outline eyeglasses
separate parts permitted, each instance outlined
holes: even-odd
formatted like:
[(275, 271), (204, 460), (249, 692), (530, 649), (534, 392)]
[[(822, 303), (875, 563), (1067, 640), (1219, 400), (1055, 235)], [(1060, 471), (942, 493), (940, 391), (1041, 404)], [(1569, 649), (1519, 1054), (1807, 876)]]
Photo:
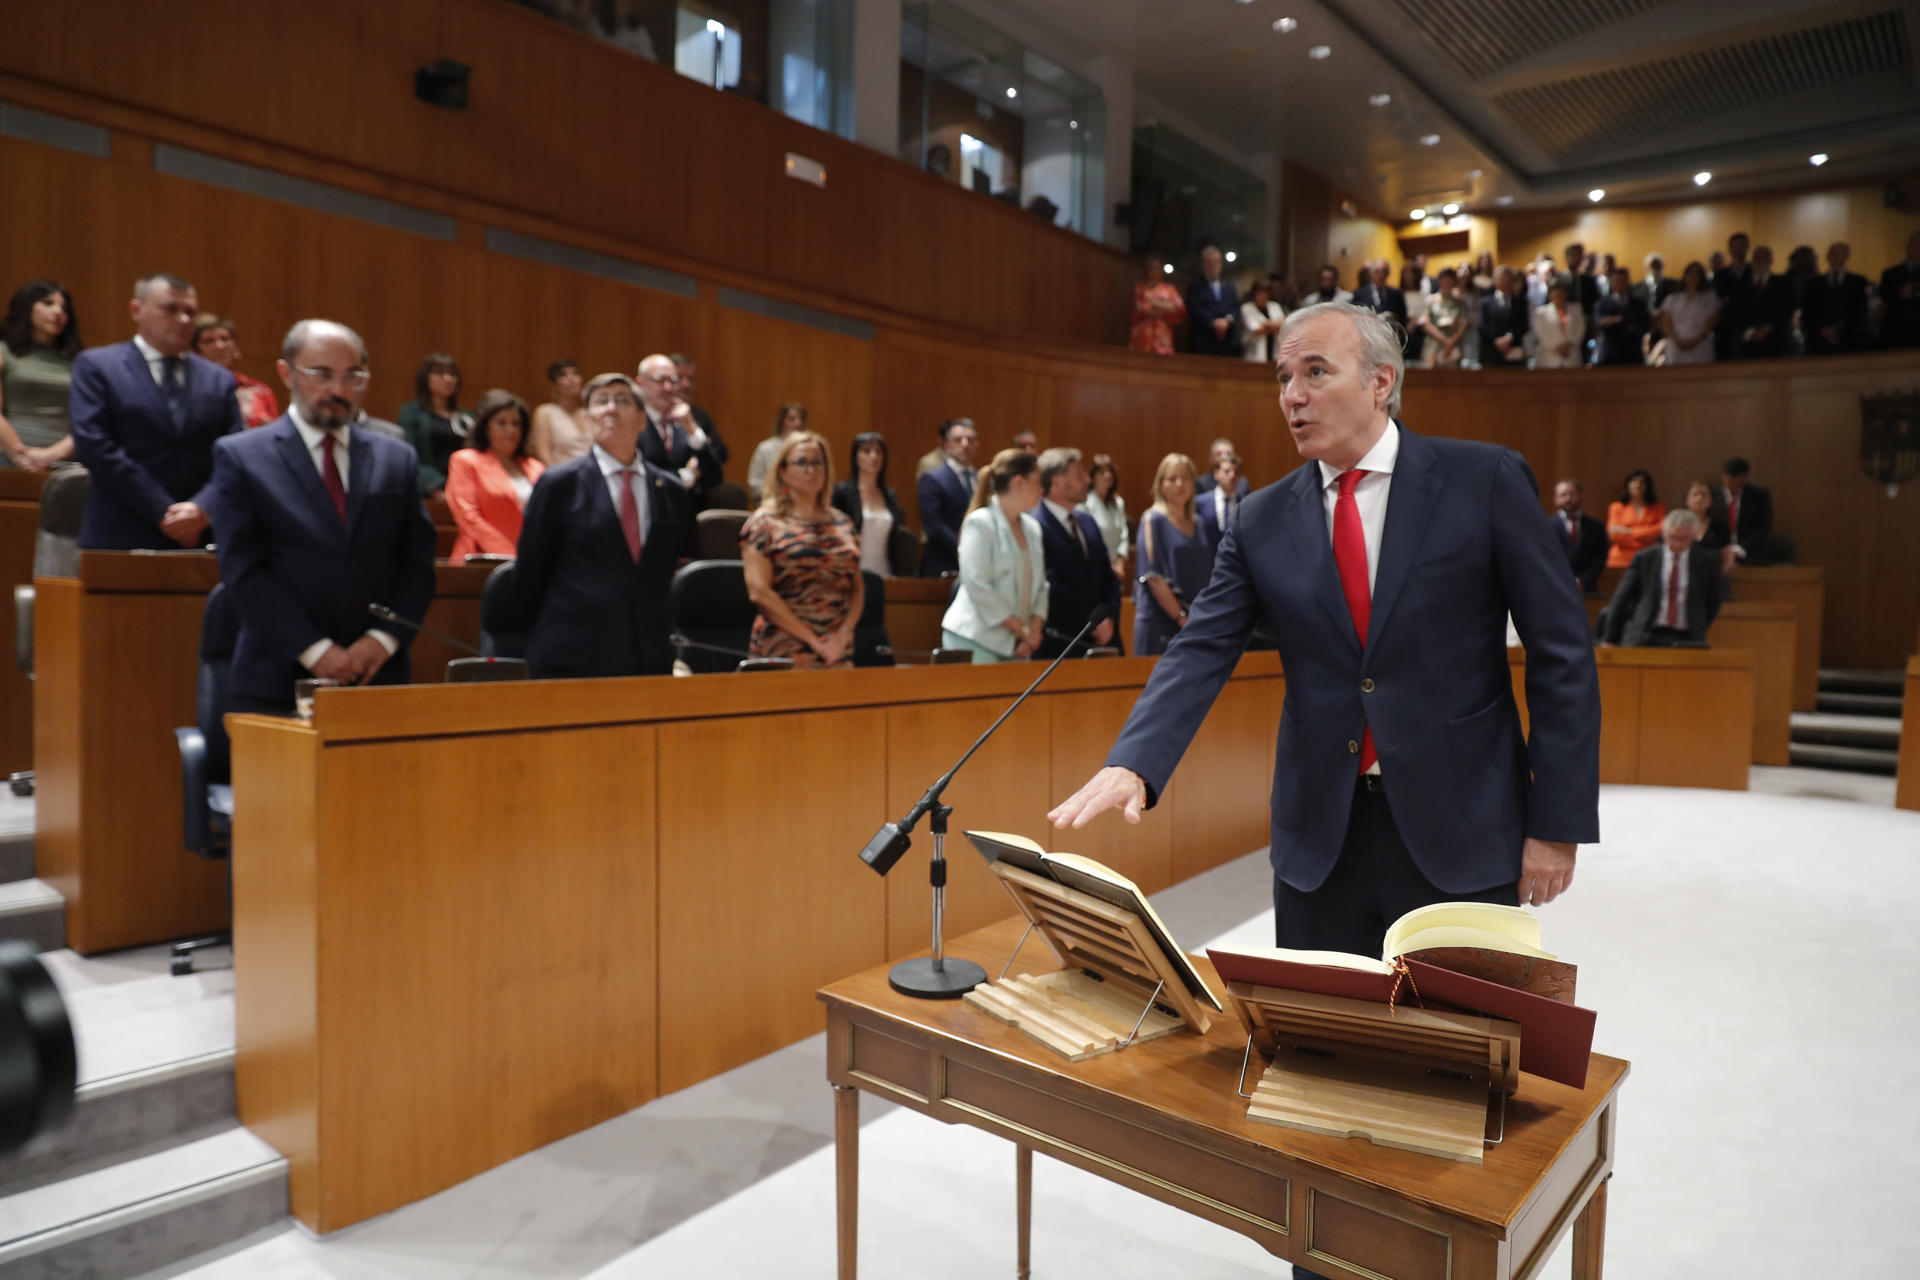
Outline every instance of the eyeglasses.
[(337, 381), (350, 388), (362, 388), (369, 384), (371, 376), (370, 369), (359, 367), (337, 373), (332, 369), (324, 367), (296, 367), (296, 371), (311, 381), (323, 385), (331, 384)]
[(809, 457), (790, 459), (783, 466), (791, 468), (815, 470), (824, 470), (826, 464), (823, 459)]
[(637, 408), (636, 402), (631, 396), (623, 393), (616, 393), (609, 395), (597, 395), (588, 403), (587, 408), (591, 410), (610, 405), (618, 407)]
[(671, 386), (678, 385), (683, 381), (678, 375), (670, 374), (669, 375), (647, 376), (643, 375), (640, 380), (661, 386)]

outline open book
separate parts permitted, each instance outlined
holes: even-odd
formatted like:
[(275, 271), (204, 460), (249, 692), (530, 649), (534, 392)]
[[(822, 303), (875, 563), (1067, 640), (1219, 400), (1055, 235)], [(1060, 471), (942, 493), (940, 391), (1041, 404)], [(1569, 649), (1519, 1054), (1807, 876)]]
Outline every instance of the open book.
[(1260, 953), (1295, 963), (1342, 967), (1370, 973), (1391, 973), (1395, 957), (1403, 957), (1570, 1004), (1574, 1002), (1577, 968), (1541, 948), (1539, 918), (1521, 908), (1474, 902), (1445, 902), (1416, 909), (1400, 917), (1386, 932), (1381, 959), (1344, 952), (1276, 949)]
[(1099, 861), (1076, 854), (1049, 852), (1027, 838), (1013, 834), (967, 830), (964, 836), (990, 865), (1000, 861), (1138, 915), (1193, 998), (1223, 1012), (1225, 1008), (1176, 941), (1146, 897), (1133, 882)]

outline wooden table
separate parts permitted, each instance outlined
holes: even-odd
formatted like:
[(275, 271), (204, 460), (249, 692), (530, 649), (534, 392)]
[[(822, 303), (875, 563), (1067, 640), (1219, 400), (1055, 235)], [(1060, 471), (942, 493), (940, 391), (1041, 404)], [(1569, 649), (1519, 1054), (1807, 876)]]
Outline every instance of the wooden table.
[[(1730, 603), (1774, 602), (1791, 605), (1796, 623), (1791, 710), (1799, 711), (1816, 710), (1824, 630), (1825, 571), (1817, 566), (1771, 566), (1754, 568), (1738, 565), (1728, 574)], [(1609, 602), (1625, 570), (1612, 567), (1602, 572), (1596, 596), (1587, 597), (1590, 618)]]
[(1920, 810), (1920, 655), (1909, 658), (1906, 674), (1903, 705), (1901, 741), (1897, 767), (1896, 806), (1903, 809)]
[[(220, 574), (210, 552), (86, 552), (81, 553), (79, 577), (36, 579), (35, 645), (36, 860), (39, 874), (66, 896), (67, 945), (88, 954), (221, 930), (230, 920), (225, 863), (202, 860), (183, 848), (181, 774), (172, 729), (195, 723), (199, 639), (205, 599)], [(438, 593), (425, 621), (437, 629), (477, 640), (478, 593), (490, 566), (438, 566)], [(413, 648), (415, 678), (426, 683), (441, 681), (452, 646), (424, 635)]]
[[(879, 966), (821, 990), (828, 1017), (828, 1075), (836, 1101), (839, 1277), (857, 1275), (858, 1098), (862, 1090), (944, 1122), (970, 1125), (1015, 1142), (1017, 1275), (1027, 1275), (1032, 1152), (1040, 1152), (1247, 1236), (1275, 1255), (1333, 1276), (1368, 1275), (1391, 1280), (1522, 1280), (1537, 1274), (1561, 1237), (1573, 1230), (1575, 1280), (1600, 1280), (1608, 1180), (1613, 1168), (1617, 1092), (1630, 1067), (1621, 1060), (1594, 1054), (1583, 1090), (1527, 1075), (1507, 1111), (1505, 1138), (1478, 1167), (1249, 1121), (1236, 1085), (1245, 1038), (1231, 1016), (1220, 1017), (1205, 1038), (1184, 1032), (1073, 1064), (964, 1001), (920, 1001), (894, 993)], [(949, 950), (998, 972), (1020, 935), (1011, 920), (954, 941)], [(927, 1224), (929, 1246), (937, 1248), (940, 1225)], [(1199, 968), (1219, 988), (1210, 964), (1199, 958)]]
[[(6, 633), (11, 637), (13, 625), (11, 586), (32, 582), (34, 551), (37, 536), (39, 495), (47, 474), (0, 468), (0, 582), (6, 586)], [(0, 775), (33, 768), (32, 681), (16, 667), (10, 642), (7, 652), (0, 656)]]

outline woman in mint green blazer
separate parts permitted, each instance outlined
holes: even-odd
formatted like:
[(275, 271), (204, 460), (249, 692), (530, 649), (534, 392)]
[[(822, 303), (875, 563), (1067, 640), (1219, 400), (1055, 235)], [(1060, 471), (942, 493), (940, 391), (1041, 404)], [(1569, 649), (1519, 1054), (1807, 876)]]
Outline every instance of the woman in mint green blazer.
[(1001, 451), (980, 474), (970, 509), (962, 522), (958, 550), (959, 567), (958, 590), (942, 621), (942, 647), (968, 649), (976, 663), (1029, 659), (1042, 642), (1049, 602), (1041, 530), (1031, 513), (1041, 499), (1037, 456), (1025, 450), (1010, 449)]

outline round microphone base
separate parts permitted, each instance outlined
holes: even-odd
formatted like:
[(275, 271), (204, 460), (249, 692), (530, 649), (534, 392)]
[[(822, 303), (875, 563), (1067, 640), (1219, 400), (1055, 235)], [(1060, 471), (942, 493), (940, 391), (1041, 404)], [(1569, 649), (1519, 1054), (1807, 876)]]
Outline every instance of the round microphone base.
[(937, 964), (930, 956), (900, 962), (889, 971), (889, 984), (894, 990), (909, 996), (930, 999), (956, 999), (986, 981), (986, 972), (981, 966), (968, 960), (946, 957)]

